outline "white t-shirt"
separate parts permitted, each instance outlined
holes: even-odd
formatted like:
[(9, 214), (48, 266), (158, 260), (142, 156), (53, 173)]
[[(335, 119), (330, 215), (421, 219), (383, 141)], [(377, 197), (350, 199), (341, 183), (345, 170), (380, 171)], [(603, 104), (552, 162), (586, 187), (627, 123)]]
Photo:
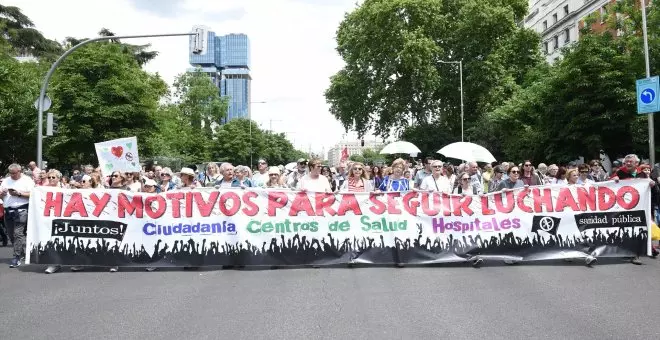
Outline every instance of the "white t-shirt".
[(263, 174), (256, 172), (257, 173), (253, 174), (252, 181), (254, 187), (260, 187), (265, 188), (267, 183), (269, 179), (269, 176), (267, 172)]
[(450, 194), (452, 189), (449, 179), (445, 176), (441, 175), (438, 179), (434, 179), (433, 175), (428, 175), (423, 179), (419, 188), (426, 191), (431, 190), (445, 193)]
[(317, 179), (313, 179), (308, 175), (306, 175), (300, 179), (298, 183), (297, 189), (302, 190), (314, 192), (332, 192), (331, 187), (329, 181), (326, 176), (320, 175)]
[[(10, 177), (5, 178), (0, 186), (0, 188), (5, 189), (13, 189), (22, 193), (27, 192), (31, 192), (35, 185), (34, 181), (30, 177), (23, 175), (17, 180), (15, 180)], [(3, 198), (4, 200), (4, 208), (15, 208), (29, 203), (29, 197), (23, 197), (13, 196), (7, 193)]]

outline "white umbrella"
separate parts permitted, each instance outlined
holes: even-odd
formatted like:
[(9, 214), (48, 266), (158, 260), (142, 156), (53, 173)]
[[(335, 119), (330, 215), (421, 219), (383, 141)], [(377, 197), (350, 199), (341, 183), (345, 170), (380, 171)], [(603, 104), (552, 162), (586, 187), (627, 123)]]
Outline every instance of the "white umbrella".
[(485, 148), (479, 145), (473, 143), (465, 142), (457, 142), (448, 145), (444, 147), (437, 152), (449, 158), (453, 158), (468, 161), (486, 162), (489, 163), (497, 161), (492, 154)]
[(380, 151), (380, 154), (404, 154), (421, 153), (420, 149), (413, 144), (409, 142), (403, 141), (399, 141), (388, 144)]

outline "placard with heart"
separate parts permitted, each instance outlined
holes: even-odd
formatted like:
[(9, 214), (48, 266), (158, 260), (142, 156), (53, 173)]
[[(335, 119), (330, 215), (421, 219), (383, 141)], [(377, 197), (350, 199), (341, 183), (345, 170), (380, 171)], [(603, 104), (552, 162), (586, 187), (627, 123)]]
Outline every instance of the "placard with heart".
[(137, 147), (137, 137), (129, 137), (97, 143), (95, 143), (95, 147), (100, 167), (104, 176), (110, 176), (113, 171), (130, 172), (140, 172), (141, 170)]

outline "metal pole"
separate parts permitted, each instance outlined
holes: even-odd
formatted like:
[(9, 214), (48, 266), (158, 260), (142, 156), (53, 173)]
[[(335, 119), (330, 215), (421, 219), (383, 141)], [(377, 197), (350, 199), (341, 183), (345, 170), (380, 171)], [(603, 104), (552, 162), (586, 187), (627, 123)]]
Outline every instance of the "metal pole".
[[(642, 25), (644, 48), (645, 61), (646, 73), (646, 79), (651, 77), (650, 67), (649, 52), (648, 42), (647, 27), (646, 4), (646, 0), (640, 0), (641, 4), (642, 18)], [(654, 114), (650, 113), (647, 117), (648, 117), (648, 129), (649, 137), (648, 135), (649, 147), (649, 160), (652, 167), (655, 163), (654, 126)]]
[(460, 60), (459, 63), (460, 82), (461, 102), (461, 142), (464, 142), (464, 111), (463, 90), (463, 75), (462, 60)]
[(118, 39), (146, 38), (151, 37), (189, 36), (194, 35), (197, 33), (177, 33), (173, 34), (163, 34), (141, 35), (117, 36), (97, 37), (82, 42), (72, 47), (56, 60), (47, 73), (42, 84), (38, 101), (38, 121), (37, 128), (38, 126), (37, 147), (37, 163), (40, 168), (43, 168), (43, 154), (42, 150), (43, 134), (43, 102), (48, 86), (49, 81), (52, 75), (61, 62), (74, 51), (79, 48), (90, 43), (98, 41)]

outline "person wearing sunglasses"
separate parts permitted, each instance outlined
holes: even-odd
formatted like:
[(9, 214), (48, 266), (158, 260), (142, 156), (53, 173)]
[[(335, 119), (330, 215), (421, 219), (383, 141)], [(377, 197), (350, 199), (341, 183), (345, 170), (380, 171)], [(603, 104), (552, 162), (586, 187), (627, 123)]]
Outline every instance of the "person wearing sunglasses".
[(423, 178), (419, 187), (420, 191), (433, 191), (440, 192), (448, 194), (451, 192), (451, 185), (448, 178), (443, 175), (443, 165), (441, 161), (436, 160), (432, 160), (430, 165), (431, 171), (430, 175), (426, 176)]
[(497, 187), (497, 191), (501, 191), (507, 189), (511, 189), (523, 187), (525, 186), (524, 182), (520, 178), (520, 168), (517, 166), (511, 166), (508, 170), (507, 174), (508, 178), (504, 179)]
[(50, 169), (46, 175), (47, 177), (46, 176), (47, 181), (43, 183), (45, 186), (61, 188), (63, 187), (61, 181), (62, 175), (59, 171), (55, 169)]
[(364, 164), (359, 162), (355, 162), (350, 166), (347, 180), (343, 182), (343, 183), (339, 191), (342, 192), (370, 192), (374, 190), (364, 170)]

